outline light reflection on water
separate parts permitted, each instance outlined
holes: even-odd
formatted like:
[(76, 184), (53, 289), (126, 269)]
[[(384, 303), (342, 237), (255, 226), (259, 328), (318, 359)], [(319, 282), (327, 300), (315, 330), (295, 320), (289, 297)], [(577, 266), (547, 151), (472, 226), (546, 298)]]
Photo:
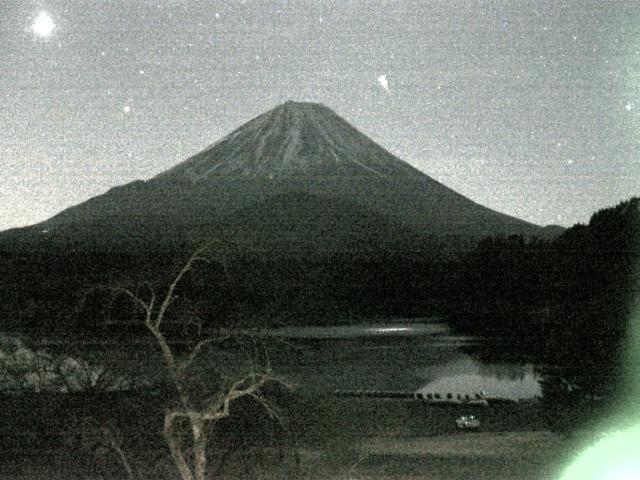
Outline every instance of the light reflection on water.
[(509, 363), (483, 364), (462, 351), (461, 347), (473, 344), (477, 339), (453, 335), (447, 325), (438, 321), (371, 325), (358, 325), (327, 327), (290, 327), (273, 330), (274, 335), (313, 342), (314, 348), (305, 351), (304, 360), (281, 366), (284, 373), (292, 377), (301, 388), (319, 393), (328, 393), (334, 390), (410, 390), (414, 391), (469, 394), (484, 391), (487, 395), (513, 399), (530, 398), (541, 395), (540, 384), (532, 366)]
[(314, 339), (343, 339), (390, 335), (395, 336), (414, 336), (437, 335), (448, 333), (449, 329), (445, 324), (438, 322), (421, 322), (419, 323), (395, 324), (367, 325), (346, 325), (323, 327), (308, 326), (296, 327), (285, 327), (271, 330), (270, 334), (274, 336), (293, 338)]
[(527, 399), (542, 395), (541, 387), (533, 366), (528, 364), (522, 365), (504, 363), (491, 365), (481, 364), (469, 356), (460, 358), (439, 366), (431, 367), (426, 375), (431, 378), (418, 391), (424, 393), (448, 393), (448, 392), (472, 395), (482, 391), (489, 397), (496, 397), (512, 399)]

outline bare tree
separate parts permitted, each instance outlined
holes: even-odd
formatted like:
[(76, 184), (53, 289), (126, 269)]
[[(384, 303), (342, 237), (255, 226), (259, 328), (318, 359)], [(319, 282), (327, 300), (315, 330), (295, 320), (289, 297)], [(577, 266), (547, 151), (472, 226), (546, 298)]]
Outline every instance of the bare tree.
[[(260, 393), (266, 384), (272, 382), (285, 383), (271, 375), (269, 367), (262, 371), (252, 366), (238, 379), (224, 383), (214, 392), (203, 399), (195, 398), (188, 387), (190, 380), (189, 369), (206, 347), (222, 342), (235, 336), (246, 336), (253, 333), (247, 330), (239, 331), (218, 329), (216, 333), (198, 341), (186, 354), (176, 355), (163, 331), (163, 323), (170, 307), (177, 299), (176, 289), (185, 276), (197, 262), (210, 262), (206, 254), (208, 246), (198, 250), (191, 256), (171, 282), (163, 297), (158, 298), (152, 286), (148, 285), (148, 299), (143, 299), (141, 295), (123, 287), (111, 287), (112, 292), (128, 296), (144, 313), (144, 324), (154, 337), (161, 351), (164, 364), (169, 378), (177, 393), (177, 405), (165, 411), (163, 433), (171, 453), (172, 459), (180, 474), (182, 480), (204, 480), (207, 472), (207, 425), (229, 416), (231, 403), (243, 397), (251, 397), (262, 405), (267, 413), (278, 420), (277, 414)], [(192, 450), (191, 456), (183, 449), (178, 424), (187, 421), (191, 438)]]

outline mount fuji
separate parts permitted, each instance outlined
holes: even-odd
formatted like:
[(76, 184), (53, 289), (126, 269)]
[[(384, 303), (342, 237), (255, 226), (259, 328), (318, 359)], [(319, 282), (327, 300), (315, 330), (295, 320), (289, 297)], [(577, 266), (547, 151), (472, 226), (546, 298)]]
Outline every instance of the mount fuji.
[(213, 235), (282, 250), (312, 251), (413, 248), (425, 239), (444, 241), (448, 238), (478, 239), (485, 236), (519, 234), (530, 236), (543, 233), (541, 227), (486, 208), (461, 195), (401, 160), (367, 137), (330, 109), (320, 104), (289, 101), (253, 119), (194, 156), (146, 181), (137, 181), (118, 187), (62, 212), (46, 221), (30, 227), (6, 232), (0, 237), (33, 241), (71, 242), (105, 249), (133, 243), (139, 246), (147, 244), (170, 245), (198, 242)]
[[(222, 263), (202, 264), (182, 293), (210, 319), (222, 318), (306, 324), (356, 321), (374, 316), (439, 314), (446, 302), (457, 303), (458, 260), (486, 235), (548, 236), (545, 229), (476, 204), (386, 151), (328, 108), (318, 104), (287, 102), (253, 119), (194, 156), (148, 180), (128, 183), (66, 210), (38, 225), (0, 232), (0, 292), (6, 300), (0, 312), (6, 319), (18, 319), (15, 328), (46, 332), (56, 324), (64, 331), (77, 328), (92, 334), (110, 334), (99, 299), (86, 299), (80, 312), (77, 299), (94, 286), (153, 281), (160, 288), (168, 283), (180, 260), (210, 240), (220, 240)], [(125, 308), (119, 315), (125, 320), (135, 314)]]

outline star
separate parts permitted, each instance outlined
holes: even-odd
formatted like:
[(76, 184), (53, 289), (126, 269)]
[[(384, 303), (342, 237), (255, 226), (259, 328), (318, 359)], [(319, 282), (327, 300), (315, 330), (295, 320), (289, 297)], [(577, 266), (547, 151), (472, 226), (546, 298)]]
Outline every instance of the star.
[(37, 36), (41, 38), (46, 38), (50, 36), (56, 26), (49, 14), (43, 11), (37, 15), (32, 24), (31, 27), (32, 32)]
[(632, 109), (633, 108), (631, 103), (627, 103), (625, 106), (625, 108), (627, 111), (631, 111)]
[(127, 114), (131, 112), (131, 107), (129, 105), (125, 105), (123, 109), (124, 113)]

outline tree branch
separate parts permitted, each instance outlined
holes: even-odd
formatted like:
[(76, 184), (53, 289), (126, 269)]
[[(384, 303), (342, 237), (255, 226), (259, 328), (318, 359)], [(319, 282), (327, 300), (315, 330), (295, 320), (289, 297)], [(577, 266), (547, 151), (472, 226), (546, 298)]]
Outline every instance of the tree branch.
[(272, 381), (285, 385), (285, 383), (273, 376), (266, 374), (260, 374), (252, 373), (233, 383), (231, 387), (223, 397), (211, 405), (204, 413), (207, 420), (217, 420), (225, 417), (229, 415), (230, 403), (235, 400), (245, 396), (252, 396), (256, 394), (258, 390), (268, 382)]
[(155, 296), (152, 292), (152, 298), (149, 304), (145, 303), (141, 298), (130, 290), (124, 287), (104, 287), (117, 294), (123, 294), (129, 297), (132, 301), (143, 309), (146, 315), (146, 318), (151, 316), (153, 303), (154, 303)]
[(213, 338), (209, 338), (199, 341), (192, 350), (188, 356), (184, 361), (179, 364), (179, 369), (184, 370), (190, 367), (204, 347), (207, 345), (215, 343), (221, 343), (230, 338), (231, 338), (231, 335), (226, 335), (222, 337)]
[(155, 324), (156, 328), (159, 328), (164, 318), (165, 313), (167, 309), (177, 296), (173, 295), (175, 290), (185, 274), (193, 267), (194, 263), (200, 261), (209, 262), (208, 258), (201, 255), (210, 247), (206, 245), (194, 252), (187, 262), (182, 268), (171, 283), (162, 303), (159, 311), (156, 317)]
[(269, 415), (269, 416), (278, 421), (278, 423), (282, 424), (282, 418), (268, 402), (261, 396), (255, 393), (250, 394), (250, 396), (260, 403)]
[[(210, 260), (203, 255), (210, 245), (206, 245), (192, 254), (171, 282), (158, 308), (156, 308), (156, 294), (149, 284), (151, 295), (149, 301), (145, 302), (139, 295), (124, 287), (110, 287), (111, 291), (126, 296), (145, 313), (144, 323), (159, 345), (168, 374), (177, 391), (180, 403), (179, 407), (168, 410), (165, 414), (163, 432), (174, 462), (183, 480), (205, 480), (207, 463), (206, 452), (207, 437), (205, 427), (207, 421), (215, 422), (230, 415), (230, 406), (233, 401), (246, 396), (250, 396), (262, 405), (270, 416), (280, 422), (280, 416), (260, 394), (260, 390), (266, 383), (271, 381), (287, 385), (268, 373), (256, 373), (255, 362), (258, 358), (260, 349), (265, 338), (271, 336), (260, 329), (217, 329), (214, 336), (198, 341), (183, 361), (176, 358), (161, 328), (168, 309), (178, 297), (176, 290), (183, 278), (193, 267), (196, 262)], [(209, 345), (222, 342), (233, 337), (249, 355), (249, 361), (253, 360), (251, 373), (234, 382), (227, 388), (220, 388), (216, 394), (197, 404), (192, 403), (191, 395), (186, 387), (186, 369), (191, 367), (203, 350)], [(193, 444), (193, 456), (185, 456), (175, 424), (181, 418), (187, 419), (190, 425)], [(226, 262), (222, 260), (223, 266), (226, 272)], [(227, 387), (229, 382), (223, 382)]]

